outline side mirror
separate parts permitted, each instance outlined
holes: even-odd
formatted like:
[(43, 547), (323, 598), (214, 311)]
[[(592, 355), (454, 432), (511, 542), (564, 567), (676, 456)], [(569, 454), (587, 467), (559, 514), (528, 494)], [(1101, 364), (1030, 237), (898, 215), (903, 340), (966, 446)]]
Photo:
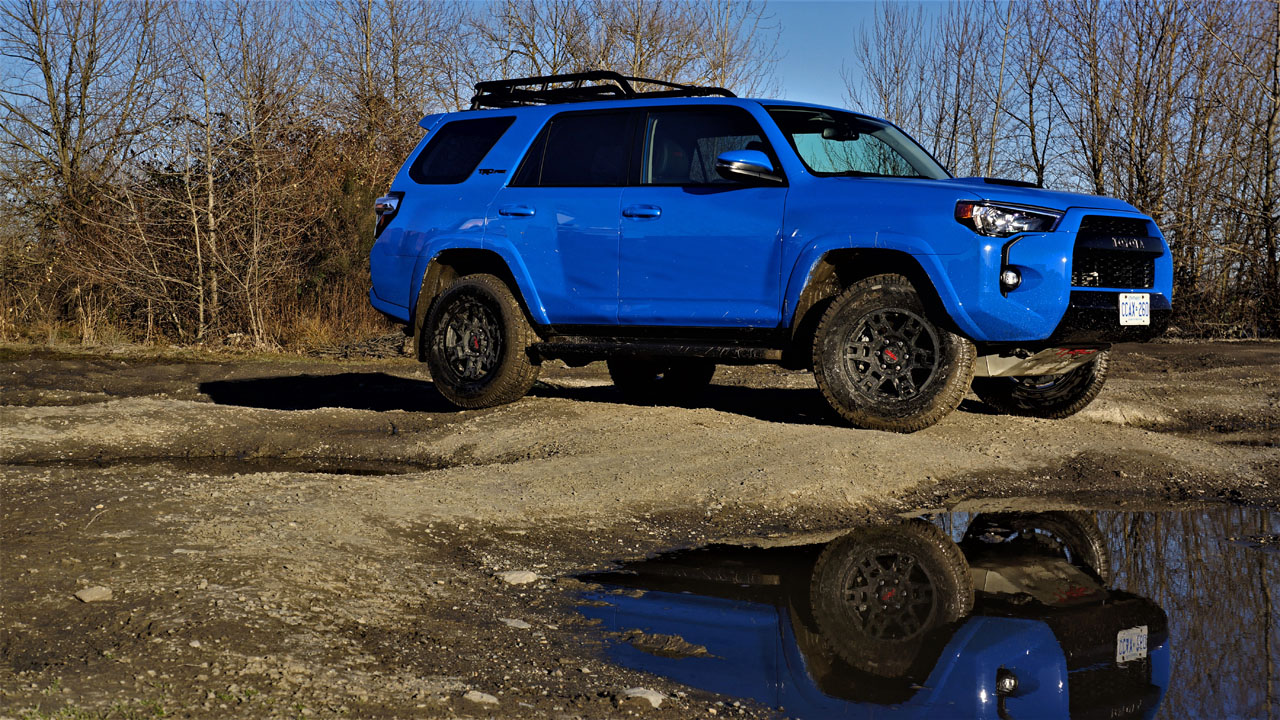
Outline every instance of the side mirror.
[(722, 178), (737, 181), (757, 182), (764, 181), (779, 184), (782, 180), (775, 170), (771, 161), (764, 152), (757, 150), (736, 150), (722, 153), (717, 158), (715, 168)]

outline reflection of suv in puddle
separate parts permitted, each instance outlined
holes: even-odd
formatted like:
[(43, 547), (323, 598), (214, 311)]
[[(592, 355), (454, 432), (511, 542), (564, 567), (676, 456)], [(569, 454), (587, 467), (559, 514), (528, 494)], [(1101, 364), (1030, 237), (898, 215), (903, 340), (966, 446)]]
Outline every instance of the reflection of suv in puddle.
[(958, 545), (934, 526), (921, 521), (858, 528), (824, 546), (757, 549), (720, 547), (674, 554), (581, 578), (607, 587), (588, 592), (580, 613), (603, 621), (600, 630), (611, 635), (608, 652), (613, 661), (713, 692), (754, 699), (800, 718), (858, 716), (874, 711), (877, 717), (1054, 717), (1153, 718), (1170, 677), (1166, 613), (1149, 600), (1107, 587), (1109, 564), (1106, 546), (1095, 522), (1081, 513), (978, 514)]
[(415, 329), (417, 350), (443, 397), (461, 407), (485, 407), (518, 400), (533, 386), (542, 360), (555, 357), (575, 365), (605, 358), (618, 389), (640, 402), (683, 399), (710, 383), (717, 363), (775, 363), (812, 370), (824, 397), (846, 420), (863, 427), (910, 432), (933, 424), (955, 408), (970, 388), (1001, 412), (1063, 418), (1086, 406), (1103, 386), (1110, 342), (1154, 338), (1168, 323), (1172, 283), (1171, 255), (1155, 222), (1126, 203), (1103, 197), (1047, 191), (1021, 182), (953, 177), (905, 133), (885, 121), (842, 110), (785, 101), (738, 99), (724, 89), (683, 86), (599, 72), (479, 83), (472, 110), (423, 118), (424, 136), (377, 205), (376, 241), (370, 253), (373, 307)]

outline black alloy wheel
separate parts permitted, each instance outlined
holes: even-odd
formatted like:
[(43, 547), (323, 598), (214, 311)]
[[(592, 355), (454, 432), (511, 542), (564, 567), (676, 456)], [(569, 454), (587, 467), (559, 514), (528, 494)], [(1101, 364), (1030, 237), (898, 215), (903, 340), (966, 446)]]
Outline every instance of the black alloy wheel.
[(465, 297), (449, 306), (442, 315), (440, 323), (443, 334), (442, 342), (447, 369), (461, 381), (479, 382), (491, 375), (498, 366), (503, 344), (498, 319), (493, 309), (475, 297)]
[(869, 401), (879, 403), (909, 400), (928, 390), (930, 383), (936, 380), (939, 362), (939, 340), (932, 324), (911, 310), (894, 308), (869, 312), (856, 322), (847, 342), (844, 354), (846, 370), (853, 379), (853, 388)]
[(909, 279), (899, 274), (877, 275), (854, 283), (832, 300), (818, 324), (814, 338), (813, 361), (815, 379), (826, 400), (844, 419), (861, 428), (911, 433), (933, 425), (956, 408), (968, 390), (973, 374), (974, 344), (932, 321), (922, 298)]
[(461, 408), (483, 408), (513, 402), (526, 394), (536, 380), (540, 369), (528, 349), (537, 339), (518, 300), (502, 280), (493, 275), (477, 274), (458, 278), (435, 299), (425, 319), (422, 337), (421, 356), (428, 365), (436, 389), (451, 403)]

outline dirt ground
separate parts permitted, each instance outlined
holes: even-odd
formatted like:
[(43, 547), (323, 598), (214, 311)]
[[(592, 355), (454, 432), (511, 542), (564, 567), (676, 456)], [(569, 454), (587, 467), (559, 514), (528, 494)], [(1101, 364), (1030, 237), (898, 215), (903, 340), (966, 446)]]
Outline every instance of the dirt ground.
[[(769, 711), (608, 664), (573, 603), (585, 585), (569, 576), (669, 548), (726, 540), (763, 543), (850, 526), (871, 517), (982, 500), (1131, 508), (1216, 501), (1280, 508), (1280, 342), (1123, 345), (1113, 352), (1113, 373), (1099, 400), (1075, 417), (1057, 422), (997, 416), (972, 397), (939, 425), (908, 436), (846, 428), (827, 410), (809, 375), (769, 367), (721, 367), (709, 394), (682, 408), (624, 405), (600, 364), (574, 370), (550, 362), (530, 397), (500, 409), (454, 412), (435, 396), (422, 366), (405, 357), (326, 359), (125, 350), (84, 352), (0, 346), (0, 717), (612, 717), (633, 713), (654, 717), (768, 717)], [(625, 702), (624, 688), (646, 687), (669, 696), (659, 709)], [(110, 599), (82, 603), (77, 591), (109, 587)], [(503, 579), (506, 571), (527, 571), (537, 577), (521, 585)], [(488, 694), (497, 704), (466, 699), (468, 690)]]

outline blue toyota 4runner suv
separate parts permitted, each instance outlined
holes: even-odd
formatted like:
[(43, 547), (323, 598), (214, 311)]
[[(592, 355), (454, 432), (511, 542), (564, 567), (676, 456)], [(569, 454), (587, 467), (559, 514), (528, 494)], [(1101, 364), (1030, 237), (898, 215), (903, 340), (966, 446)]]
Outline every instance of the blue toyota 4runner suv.
[(376, 205), (376, 240), (371, 252), (372, 305), (413, 329), (417, 351), (442, 396), (470, 409), (512, 402), (531, 389), (543, 360), (557, 358), (573, 365), (605, 359), (616, 387), (639, 402), (685, 398), (710, 383), (717, 363), (777, 363), (790, 368), (812, 368), (819, 388), (836, 412), (858, 427), (909, 432), (928, 427), (956, 408), (969, 389), (1001, 412), (1061, 418), (1085, 407), (1104, 385), (1111, 342), (1149, 340), (1164, 331), (1171, 313), (1172, 258), (1156, 223), (1125, 202), (1104, 197), (1047, 191), (1017, 181), (954, 177), (912, 139), (888, 122), (848, 111), (796, 102), (740, 99), (725, 89), (678, 85), (602, 71), (479, 83), (469, 111), (428, 116), (420, 122), (426, 134)]

